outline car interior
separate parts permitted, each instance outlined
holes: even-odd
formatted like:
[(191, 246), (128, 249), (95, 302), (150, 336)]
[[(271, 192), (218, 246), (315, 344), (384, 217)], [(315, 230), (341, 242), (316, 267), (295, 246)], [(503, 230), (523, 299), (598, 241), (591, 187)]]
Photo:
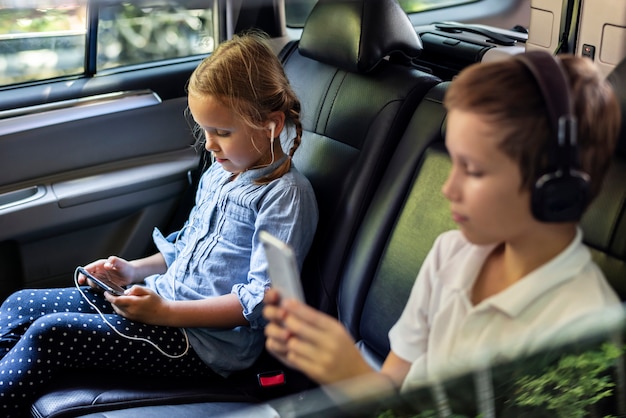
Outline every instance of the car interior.
[[(446, 112), (441, 101), (457, 73), (472, 63), (503, 59), (531, 49), (580, 54), (594, 60), (611, 83), (620, 101), (623, 122), (616, 151), (602, 190), (581, 221), (584, 238), (598, 264), (622, 300), (626, 300), (626, 96), (626, 9), (612, 1), (522, 1), (502, 2), (482, 0), (421, 13), (406, 13), (397, 0), (317, 0), (300, 30), (286, 26), (284, 0), (248, 2), (214, 1), (223, 7), (224, 37), (254, 27), (269, 33), (287, 75), (302, 104), (303, 140), (293, 159), (296, 166), (311, 182), (318, 202), (320, 219), (316, 236), (300, 275), (308, 304), (338, 318), (351, 333), (362, 355), (378, 369), (389, 351), (388, 332), (401, 313), (421, 265), (437, 235), (455, 227), (440, 189), (451, 165), (444, 145)], [(194, 186), (208, 159), (193, 148), (192, 122), (186, 115), (186, 82), (199, 59), (128, 71), (0, 90), (0, 158), (4, 172), (0, 184), (0, 294), (3, 299), (18, 288), (71, 286), (75, 267), (114, 253), (131, 260), (154, 251), (149, 240), (153, 227), (174, 231), (184, 220), (193, 202)], [(75, 417), (256, 416), (249, 408), (268, 403), (283, 416), (366, 416), (378, 410), (365, 402), (356, 410), (338, 409), (312, 381), (264, 352), (252, 367), (220, 380), (144, 378), (116, 373), (70, 371), (52, 383), (31, 407), (31, 417)], [(619, 395), (603, 406), (608, 414), (626, 413)], [(284, 384), (265, 383), (262, 376), (284, 376)], [(465, 384), (463, 379), (449, 383), (453, 387)], [(462, 401), (475, 408), (475, 399)]]

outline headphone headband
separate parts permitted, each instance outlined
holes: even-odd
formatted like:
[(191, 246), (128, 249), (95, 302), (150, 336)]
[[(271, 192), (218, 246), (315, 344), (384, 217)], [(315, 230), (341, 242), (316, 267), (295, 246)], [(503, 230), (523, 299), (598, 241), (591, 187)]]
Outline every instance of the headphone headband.
[(564, 124), (564, 119), (570, 122), (576, 119), (573, 108), (573, 100), (570, 93), (570, 88), (567, 75), (564, 70), (559, 60), (548, 53), (543, 51), (533, 51), (521, 54), (517, 57), (527, 68), (532, 74), (541, 92), (547, 108), (550, 126), (555, 134), (561, 139), (559, 130)]

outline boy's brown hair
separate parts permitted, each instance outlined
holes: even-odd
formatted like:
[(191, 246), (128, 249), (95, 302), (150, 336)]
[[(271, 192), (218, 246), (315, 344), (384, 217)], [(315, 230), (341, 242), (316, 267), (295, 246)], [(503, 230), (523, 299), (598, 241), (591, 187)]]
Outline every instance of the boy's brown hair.
[[(491, 120), (504, 134), (499, 148), (519, 165), (522, 179), (521, 187), (530, 190), (538, 178), (547, 171), (549, 147), (553, 146), (552, 141), (556, 141), (556, 134), (551, 131), (545, 102), (538, 86), (531, 73), (523, 63), (514, 58), (500, 61), (473, 65), (462, 71), (449, 87), (444, 102), (447, 110), (456, 109), (479, 114)], [(569, 80), (570, 92), (574, 105), (574, 112), (578, 122), (578, 150), (581, 170), (590, 175), (590, 196), (592, 200), (598, 193), (615, 148), (620, 125), (620, 108), (612, 89), (589, 59), (567, 55), (557, 56)]]

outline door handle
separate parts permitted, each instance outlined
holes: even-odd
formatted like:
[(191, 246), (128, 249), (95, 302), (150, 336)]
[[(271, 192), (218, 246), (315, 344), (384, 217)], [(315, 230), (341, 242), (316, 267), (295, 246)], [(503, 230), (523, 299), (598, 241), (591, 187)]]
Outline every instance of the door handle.
[(0, 210), (15, 206), (24, 204), (43, 197), (46, 193), (46, 188), (41, 185), (37, 185), (22, 189), (1, 194), (0, 195)]

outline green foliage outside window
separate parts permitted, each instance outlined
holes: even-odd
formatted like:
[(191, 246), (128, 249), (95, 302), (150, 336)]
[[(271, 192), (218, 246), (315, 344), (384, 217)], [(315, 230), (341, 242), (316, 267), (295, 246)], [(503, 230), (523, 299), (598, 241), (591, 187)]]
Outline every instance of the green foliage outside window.
[(597, 403), (613, 394), (614, 385), (610, 372), (617, 360), (622, 356), (624, 349), (614, 344), (606, 343), (598, 350), (585, 352), (581, 354), (564, 356), (557, 363), (538, 375), (529, 375), (519, 378), (516, 383), (518, 390), (512, 402), (520, 406), (542, 408), (553, 413), (555, 418), (579, 418), (591, 416), (598, 416), (594, 408)]
[(85, 29), (85, 8), (77, 8), (57, 9), (0, 9), (0, 35), (24, 33), (44, 33)]
[[(508, 418), (517, 417), (592, 418), (615, 418), (611, 415), (604, 415), (599, 406), (614, 394), (615, 386), (613, 375), (616, 365), (625, 352), (625, 348), (612, 343), (604, 343), (599, 348), (578, 354), (565, 354), (555, 362), (535, 373), (526, 373), (514, 378), (512, 384), (503, 386), (513, 390), (507, 393), (496, 393), (495, 397), (504, 398), (506, 412), (502, 415)], [(419, 412), (403, 412), (388, 408), (375, 417), (380, 418), (440, 418), (436, 410), (430, 409)], [(453, 414), (450, 418), (467, 418), (466, 416)]]

